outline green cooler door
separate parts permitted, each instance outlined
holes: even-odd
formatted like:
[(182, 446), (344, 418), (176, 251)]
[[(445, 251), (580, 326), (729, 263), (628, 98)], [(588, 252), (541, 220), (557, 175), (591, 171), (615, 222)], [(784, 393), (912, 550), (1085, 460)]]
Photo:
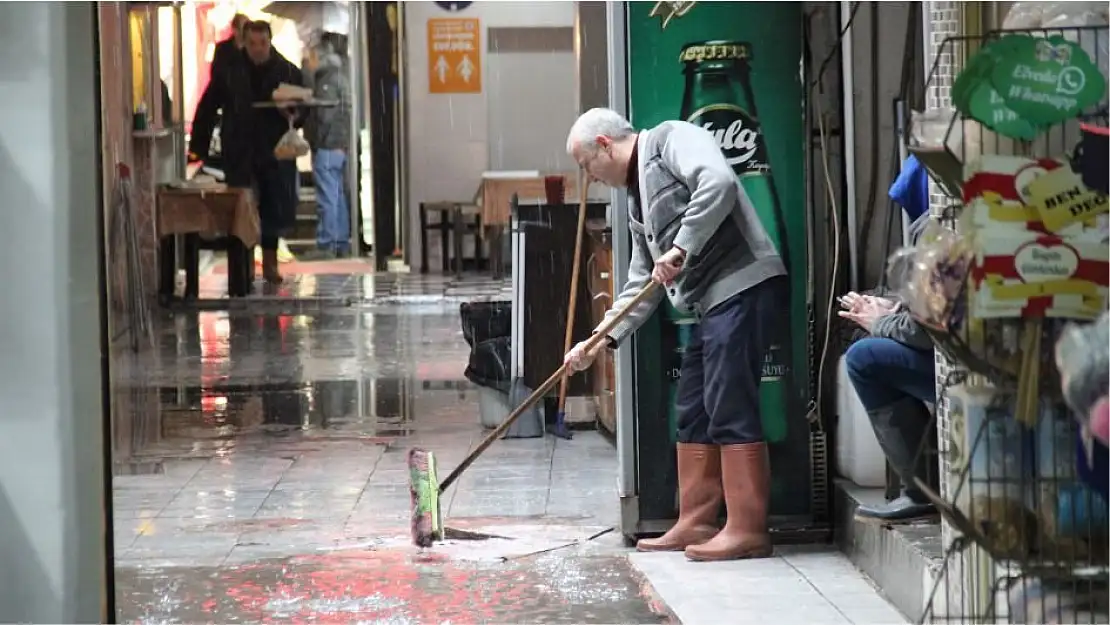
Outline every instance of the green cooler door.
[[(761, 393), (762, 420), (771, 451), (773, 477), (772, 516), (790, 526), (812, 519), (810, 429), (804, 418), (806, 379), (805, 241), (803, 91), (800, 80), (802, 4), (781, 2), (630, 2), (628, 6), (629, 103), (632, 124), (647, 128), (666, 120), (681, 118), (712, 131), (781, 253), (788, 250), (792, 306), (779, 331), (779, 340), (766, 356)], [(641, 525), (676, 518), (677, 479), (674, 452), (676, 425), (674, 401), (681, 355), (695, 320), (665, 304), (635, 337), (637, 491)], [(787, 250), (783, 248), (782, 234), (787, 237)]]

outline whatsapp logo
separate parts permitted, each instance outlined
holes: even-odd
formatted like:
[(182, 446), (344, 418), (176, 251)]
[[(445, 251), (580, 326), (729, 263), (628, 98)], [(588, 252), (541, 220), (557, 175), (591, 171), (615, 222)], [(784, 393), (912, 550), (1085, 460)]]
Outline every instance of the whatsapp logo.
[(1065, 95), (1077, 95), (1081, 93), (1086, 83), (1086, 75), (1079, 69), (1075, 67), (1065, 67), (1060, 71), (1056, 87), (1057, 93)]
[(1060, 36), (1038, 38), (1027, 35), (1009, 35), (988, 47), (995, 60), (989, 82), (1003, 99), (1005, 107), (1034, 126), (1042, 127), (1072, 119), (1085, 109), (1098, 103), (1106, 89), (1106, 80), (1087, 54), (1082, 48)]

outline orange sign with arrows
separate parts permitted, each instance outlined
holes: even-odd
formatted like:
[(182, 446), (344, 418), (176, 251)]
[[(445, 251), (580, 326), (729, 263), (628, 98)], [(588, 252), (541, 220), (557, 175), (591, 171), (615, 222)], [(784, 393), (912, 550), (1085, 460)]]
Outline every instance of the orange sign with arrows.
[(474, 18), (441, 18), (427, 20), (429, 79), (429, 92), (433, 94), (461, 94), (481, 92), (481, 37), (479, 20)]

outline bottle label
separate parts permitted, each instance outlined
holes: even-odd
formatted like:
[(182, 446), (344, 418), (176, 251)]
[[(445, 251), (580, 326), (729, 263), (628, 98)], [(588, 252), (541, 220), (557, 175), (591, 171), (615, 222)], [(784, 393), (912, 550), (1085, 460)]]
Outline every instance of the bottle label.
[(686, 121), (704, 128), (712, 134), (725, 157), (727, 162), (738, 176), (769, 173), (770, 168), (766, 153), (764, 140), (759, 124), (740, 107), (730, 104), (716, 104), (704, 107), (694, 112)]

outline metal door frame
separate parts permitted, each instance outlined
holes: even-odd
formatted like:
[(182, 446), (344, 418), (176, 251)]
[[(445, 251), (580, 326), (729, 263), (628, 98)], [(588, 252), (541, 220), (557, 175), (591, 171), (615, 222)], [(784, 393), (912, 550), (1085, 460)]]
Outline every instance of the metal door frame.
[[(638, 460), (636, 450), (635, 364), (632, 341), (626, 341), (615, 353), (615, 380), (616, 436), (619, 466), (618, 477), (618, 492), (621, 503), (621, 530), (627, 537), (636, 534), (639, 521)], [(630, 113), (628, 99), (627, 3), (609, 0), (606, 4), (606, 9), (609, 107), (627, 117)], [(612, 267), (614, 289), (619, 290), (626, 281), (631, 254), (631, 241), (628, 233), (627, 190), (614, 187), (611, 191)]]

